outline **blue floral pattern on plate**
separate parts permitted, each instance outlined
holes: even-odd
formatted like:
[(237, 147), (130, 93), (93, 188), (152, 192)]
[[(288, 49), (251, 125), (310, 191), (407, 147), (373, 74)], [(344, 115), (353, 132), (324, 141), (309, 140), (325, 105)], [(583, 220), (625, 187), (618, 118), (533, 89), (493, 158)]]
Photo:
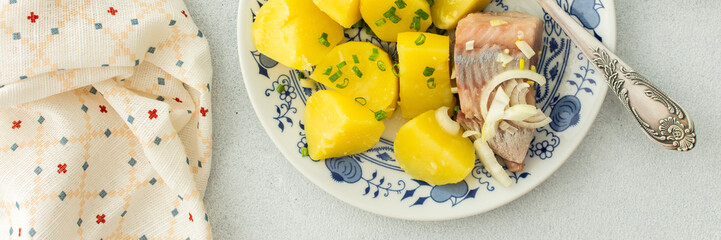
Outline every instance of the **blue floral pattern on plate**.
[[(465, 180), (455, 184), (435, 186), (399, 173), (403, 172), (395, 161), (392, 139), (383, 137), (378, 144), (366, 152), (356, 155), (320, 161), (307, 158), (301, 159), (325, 167), (327, 180), (349, 191), (344, 194), (357, 194), (356, 198), (362, 198), (395, 202), (410, 209), (434, 205), (456, 208), (481, 195), (498, 192), (499, 188), (479, 161)], [(537, 129), (529, 148), (527, 163), (532, 164), (556, 160), (553, 153), (567, 144), (578, 144), (578, 142), (566, 142), (565, 132), (582, 125), (587, 128), (594, 119), (582, 117), (583, 106), (592, 102), (587, 96), (593, 96), (593, 101), (602, 101), (604, 93), (594, 97), (597, 92), (605, 93), (605, 86), (595, 83), (600, 77), (587, 60), (553, 20), (543, 12), (544, 28), (543, 45), (538, 66), (538, 72), (547, 78), (547, 84), (537, 89), (537, 104), (554, 121), (547, 126)], [(300, 155), (301, 149), (307, 147), (302, 112), (307, 100), (314, 92), (326, 88), (321, 85), (314, 89), (301, 87), (298, 77), (299, 71), (288, 69), (251, 48), (246, 52), (254, 61), (255, 69), (244, 66), (244, 71), (252, 71), (261, 78), (244, 81), (264, 81), (263, 94), (266, 100), (254, 99), (270, 103), (271, 109), (258, 109), (258, 104), (254, 103), (262, 121), (273, 122), (281, 138), (295, 139), (294, 154)], [(598, 12), (605, 7), (603, 3), (613, 0), (555, 0), (562, 8), (575, 17), (599, 39), (603, 39), (598, 31), (604, 15)], [(372, 43), (387, 51), (396, 60), (397, 56), (395, 44), (381, 41), (376, 37), (369, 36), (365, 28), (345, 29), (345, 41), (364, 41)], [(538, 174), (533, 167), (527, 167), (526, 172), (508, 173), (517, 185), (525, 181), (538, 182), (544, 178), (545, 173)], [(491, 11), (514, 11), (519, 4), (502, 0), (493, 0), (487, 9)], [(254, 19), (256, 10), (266, 2), (261, 0), (250, 4), (250, 16)], [(279, 85), (284, 85), (284, 92), (276, 91)], [(433, 29), (429, 31), (442, 33), (446, 30)], [(249, 87), (248, 91), (258, 91)]]

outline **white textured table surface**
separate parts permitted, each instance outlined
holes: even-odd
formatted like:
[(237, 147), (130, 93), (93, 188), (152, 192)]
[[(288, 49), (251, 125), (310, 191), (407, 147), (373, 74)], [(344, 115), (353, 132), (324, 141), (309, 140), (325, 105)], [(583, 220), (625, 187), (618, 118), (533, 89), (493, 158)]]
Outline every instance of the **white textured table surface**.
[(695, 119), (699, 145), (690, 153), (677, 153), (659, 148), (649, 141), (614, 96), (608, 95), (599, 115), (585, 140), (563, 166), (543, 184), (517, 200), (490, 212), (463, 219), (441, 222), (419, 222), (399, 220), (378, 216), (348, 205), (321, 190), (300, 174), (278, 151), (262, 128), (253, 110), (245, 90), (239, 67), (236, 42), (236, 20), (238, 0), (220, 0), (212, 1), (186, 0), (196, 22), (210, 40), (214, 69), (214, 147), (212, 169), (205, 200), (215, 239), (342, 238), (387, 239), (464, 238), (498, 239), (503, 238), (637, 238), (648, 236), (655, 238), (721, 239), (721, 99), (721, 69), (717, 66), (721, 60), (721, 1), (616, 0), (618, 24), (618, 55), (681, 103)]

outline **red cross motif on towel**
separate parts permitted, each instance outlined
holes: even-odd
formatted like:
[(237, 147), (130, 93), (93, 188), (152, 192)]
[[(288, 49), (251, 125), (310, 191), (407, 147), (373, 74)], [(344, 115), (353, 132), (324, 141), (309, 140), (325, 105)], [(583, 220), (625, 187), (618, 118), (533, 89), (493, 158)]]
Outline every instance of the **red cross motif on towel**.
[(112, 7), (111, 6), (107, 12), (114, 16), (118, 11)]
[(192, 214), (190, 212), (189, 215), (189, 219), (192, 223), (194, 221), (193, 218)]
[(20, 120), (16, 121), (13, 121), (12, 124), (12, 129), (19, 129), (21, 126), (22, 121)]
[(36, 23), (36, 21), (39, 17), (39, 16), (34, 14), (34, 12), (31, 12), (29, 16), (26, 18), (32, 22), (30, 23)]
[(186, 12), (186, 10), (185, 12), (184, 10), (180, 12), (187, 18), (188, 16)]
[(205, 107), (201, 107), (200, 112), (204, 118), (205, 116), (206, 118), (206, 114), (207, 114), (209, 110), (204, 108)]
[(157, 109), (152, 109), (154, 110), (149, 110), (148, 113), (149, 115), (149, 119), (156, 119), (158, 117), (157, 113)]
[(106, 221), (105, 219), (106, 215), (104, 214), (100, 214), (96, 215), (96, 220), (97, 218), (96, 223), (98, 224), (103, 223), (103, 225)]
[(57, 165), (58, 169), (58, 171), (57, 169), (58, 174), (65, 173), (67, 173), (67, 164), (63, 163), (64, 164), (59, 164)]
[(99, 105), (100, 111), (102, 113), (106, 113), (108, 112), (106, 108), (107, 107), (103, 105)]
[(183, 103), (183, 101), (176, 97), (177, 98), (174, 98), (175, 101), (179, 103)]

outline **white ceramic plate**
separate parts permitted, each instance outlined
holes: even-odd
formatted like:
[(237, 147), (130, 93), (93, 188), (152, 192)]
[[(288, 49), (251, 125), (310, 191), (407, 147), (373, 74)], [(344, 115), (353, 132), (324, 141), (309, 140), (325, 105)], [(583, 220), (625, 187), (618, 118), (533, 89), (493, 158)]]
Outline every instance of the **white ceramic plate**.
[[(523, 195), (545, 180), (562, 165), (580, 143), (592, 124), (602, 104), (607, 88), (600, 75), (552, 19), (532, 0), (494, 0), (485, 11), (520, 11), (540, 16), (545, 22), (544, 43), (538, 69), (548, 80), (548, 84), (537, 91), (538, 106), (553, 119), (553, 123), (537, 130), (527, 156), (525, 172), (509, 174), (516, 184), (509, 188), (500, 187), (481, 166), (477, 165), (466, 179), (458, 184), (435, 186), (412, 179), (400, 169), (394, 159), (393, 146), (394, 134), (404, 121), (396, 113), (394, 118), (386, 121), (386, 131), (378, 144), (367, 152), (349, 157), (320, 161), (301, 157), (300, 150), (306, 143), (303, 127), (304, 119), (303, 114), (307, 98), (317, 90), (300, 87), (296, 71), (281, 65), (256, 51), (251, 32), (253, 19), (257, 11), (267, 0), (247, 0), (240, 3), (238, 22), (238, 45), (243, 76), (249, 97), (263, 126), (277, 147), (290, 162), (311, 181), (332, 195), (352, 205), (371, 212), (391, 217), (416, 220), (439, 220), (459, 218), (481, 213), (503, 205)], [(613, 0), (555, 0), (613, 50), (616, 42), (616, 24)], [(395, 44), (382, 42), (375, 38), (368, 37), (361, 29), (346, 30), (346, 40), (369, 41), (395, 55)], [(280, 84), (285, 85), (285, 92), (280, 94), (274, 90)]]

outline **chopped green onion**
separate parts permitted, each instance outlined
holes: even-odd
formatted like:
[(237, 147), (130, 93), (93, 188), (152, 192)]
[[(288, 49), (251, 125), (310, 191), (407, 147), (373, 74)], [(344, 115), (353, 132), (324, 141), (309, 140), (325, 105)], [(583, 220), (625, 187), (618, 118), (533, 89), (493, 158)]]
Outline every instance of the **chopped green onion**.
[(390, 17), (395, 15), (396, 8), (394, 7), (392, 7), (382, 15), (387, 18), (391, 18)]
[(458, 111), (460, 111), (460, 106), (455, 106), (453, 110), (454, 115), (457, 115)]
[(384, 18), (380, 18), (382, 19), (378, 19), (375, 23), (376, 26), (381, 26), (385, 24), (386, 22)]
[(420, 17), (416, 16), (414, 16), (409, 28), (418, 31), (420, 31), (420, 21), (421, 21)]
[(422, 32), (416, 40), (415, 39), (415, 44), (417, 45), (421, 45), (425, 43), (426, 39), (426, 37)]
[(339, 70), (343, 67), (347, 65), (345, 61), (343, 61), (338, 64), (336, 66)]
[(380, 61), (377, 61), (377, 67), (380, 69), (378, 70), (385, 71), (386, 71), (385, 64), (382, 60), (378, 60)]
[(331, 74), (333, 68), (332, 66), (328, 66), (323, 72), (322, 74), (327, 76)]
[(402, 0), (399, 0), (395, 1), (395, 3), (398, 8), (398, 9), (402, 9), (406, 7), (407, 6), (405, 2)]
[(338, 71), (331, 76), (329, 78), (330, 82), (332, 83), (339, 79), (342, 75), (343, 74), (340, 70), (340, 68)]
[(303, 72), (299, 72), (298, 74), (298, 78), (301, 79), (306, 79), (306, 77), (304, 73)]
[(352, 69), (352, 70), (356, 75), (357, 77), (362, 78), (363, 75), (361, 71), (357, 66), (353, 66)]
[(430, 6), (434, 5), (434, 0), (427, 0), (427, 1)]
[(281, 94), (285, 91), (285, 86), (281, 84), (282, 85), (278, 85), (276, 89), (277, 92)]
[(349, 83), (349, 79), (348, 78), (344, 78), (344, 80), (342, 84), (337, 84), (336, 87), (340, 89), (343, 89), (347, 87)]
[(301, 148), (300, 152), (301, 151), (302, 158), (303, 157), (309, 156), (308, 148), (306, 147), (302, 147), (304, 148)]
[(398, 67), (399, 69), (398, 63), (395, 63), (393, 66), (393, 67), (392, 71), (395, 76), (398, 77), (399, 77), (399, 71)]
[(357, 97), (356, 99), (355, 97), (355, 101), (364, 106), (367, 104), (367, 100), (365, 98), (361, 97)]
[(419, 9), (415, 12), (416, 16), (417, 14), (421, 19), (426, 20), (429, 18), (429, 14), (424, 11), (425, 10)]
[(436, 83), (434, 82), (434, 78), (429, 78), (427, 81), (427, 87), (430, 89), (435, 89), (436, 87)]
[(426, 67), (425, 68), (423, 74), (424, 76), (428, 77), (432, 75), (433, 75), (433, 74), (435, 70), (434, 68)]
[(368, 59), (371, 61), (375, 61), (379, 55), (379, 50), (377, 48), (373, 48), (372, 50), (372, 54)]
[(401, 21), (401, 18), (395, 15), (390, 16), (389, 18), (393, 23), (397, 23)]
[(372, 29), (369, 27), (364, 29), (366, 30), (365, 31), (367, 35), (372, 36), (376, 36)]
[(328, 35), (328, 34), (324, 32), (318, 40), (319, 40), (320, 44), (325, 45), (323, 46), (329, 47), (330, 45), (330, 44), (327, 39)]
[(387, 117), (386, 114), (386, 112), (382, 110), (378, 110), (380, 111), (375, 112), (375, 118), (378, 120), (376, 121), (381, 121)]
[(359, 28), (363, 27), (365, 23), (363, 22), (365, 21), (361, 20), (359, 21), (353, 25), (352, 26), (351, 28)]
[(354, 63), (358, 64), (359, 63), (359, 59), (358, 59), (357, 55), (352, 55), (352, 56)]

